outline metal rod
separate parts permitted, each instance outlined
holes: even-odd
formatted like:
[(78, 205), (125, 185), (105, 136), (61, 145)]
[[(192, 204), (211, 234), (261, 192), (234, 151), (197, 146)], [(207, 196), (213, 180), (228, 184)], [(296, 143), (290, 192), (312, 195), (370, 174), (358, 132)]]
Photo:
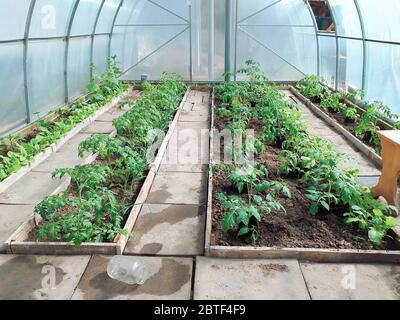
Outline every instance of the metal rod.
[(239, 0), (235, 0), (235, 21), (234, 38), (235, 36), (234, 43), (234, 47), (235, 45), (234, 52), (234, 81), (237, 81), (237, 62), (238, 44), (238, 31), (237, 33), (238, 27), (238, 20), (239, 4)]
[(97, 13), (93, 28), (91, 36), (90, 58), (90, 67), (89, 65), (90, 71), (90, 78), (92, 81), (93, 77), (93, 70), (94, 52), (94, 40), (97, 27), (100, 15), (105, 4), (105, 1), (107, 0), (102, 0), (102, 2)]
[(168, 26), (186, 26), (189, 24), (187, 23), (176, 23), (174, 24), (167, 23), (163, 24), (116, 24), (115, 27), (151, 27)]
[(336, 76), (335, 83), (335, 90), (338, 90), (338, 86), (339, 70), (339, 41), (337, 27), (336, 19), (331, 6), (329, 0), (327, 0), (326, 3), (329, 9), (331, 15), (335, 30), (336, 46), (336, 73), (335, 78)]
[(28, 51), (28, 45), (29, 35), (32, 19), (33, 12), (36, 4), (36, 0), (32, 0), (30, 3), (29, 9), (25, 26), (24, 34), (23, 51), (23, 65), (24, 85), (25, 101), (26, 107), (27, 118), (26, 120), (29, 124), (32, 120), (32, 116), (31, 112), (29, 96), (28, 77), (27, 67)]
[(187, 27), (185, 29), (180, 32), (163, 44), (140, 60), (126, 70), (122, 75), (125, 74), (132, 69), (142, 62), (150, 57), (160, 50), (166, 46), (170, 43), (177, 38), (186, 31), (190, 29), (191, 28)]
[(283, 0), (279, 0), (275, 2), (271, 4), (270, 4), (262, 9), (250, 15), (245, 18), (242, 19), (238, 22), (239, 24), (246, 20), (247, 20), (256, 15), (260, 13), (277, 4), (281, 2)]
[(364, 22), (361, 11), (361, 9), (357, 0), (353, 0), (358, 13), (360, 24), (362, 34), (363, 48), (363, 52), (362, 81), (362, 89), (365, 93), (366, 87), (366, 78), (367, 58), (367, 51), (366, 32)]
[(107, 54), (108, 60), (111, 56), (111, 48), (113, 32), (115, 27), (116, 21), (119, 13), (124, 2), (124, 0), (121, 0), (113, 18), (113, 20), (110, 32), (108, 48)]
[(155, 2), (151, 0), (146, 0), (150, 3), (151, 3), (156, 6), (167, 12), (184, 21), (187, 23), (189, 23), (189, 21), (181, 16), (166, 8)]
[(191, 0), (189, 0), (188, 4), (189, 16), (189, 78), (191, 82), (193, 79), (193, 53), (192, 34), (192, 5)]
[(226, 0), (226, 18), (225, 39), (225, 81), (230, 81), (231, 63), (231, 51), (232, 53), (231, 47), (232, 31), (233, 9), (233, 5), (232, 0)]
[(310, 4), (308, 0), (306, 1), (305, 2), (307, 7), (310, 13), (311, 19), (312, 19), (315, 31), (316, 38), (317, 54), (317, 75), (320, 76), (321, 76), (320, 67), (320, 44), (319, 40), (318, 31), (319, 30), (315, 15), (314, 14)]
[(69, 51), (70, 37), (75, 16), (78, 7), (80, 2), (80, 0), (76, 0), (74, 5), (68, 25), (66, 37), (65, 53), (64, 58), (64, 71), (65, 91), (65, 103), (68, 103), (69, 99), (69, 92), (68, 71), (68, 65)]
[(214, 8), (214, 0), (209, 0), (209, 7), (210, 5), (209, 12), (209, 42), (208, 63), (208, 74), (209, 80), (213, 81), (215, 76), (214, 73), (214, 56), (215, 50), (214, 39), (215, 41), (214, 32), (215, 25)]
[(259, 40), (246, 31), (239, 27), (239, 30), (246, 34), (246, 35), (252, 39), (264, 48), (269, 51), (282, 60), (292, 67), (296, 70), (303, 75), (305, 75), (305, 73), (297, 67), (287, 60), (281, 56), (273, 50), (267, 46)]

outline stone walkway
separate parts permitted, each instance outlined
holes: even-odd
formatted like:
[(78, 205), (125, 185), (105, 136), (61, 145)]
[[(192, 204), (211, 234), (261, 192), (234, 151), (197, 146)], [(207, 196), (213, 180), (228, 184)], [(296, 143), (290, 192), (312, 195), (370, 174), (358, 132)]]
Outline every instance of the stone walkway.
[[(107, 266), (111, 258), (99, 255), (70, 257), (0, 255), (0, 299), (71, 299), (75, 300), (110, 299), (148, 299), (152, 300), (181, 299), (293, 299), (297, 300), (320, 299), (400, 299), (400, 266), (386, 265), (305, 263), (294, 260), (243, 260), (204, 258), (204, 242), (209, 144), (210, 107), (209, 92), (193, 91), (189, 94), (175, 132), (171, 140), (147, 200), (140, 214), (124, 254), (135, 256), (145, 264), (152, 276), (141, 286), (124, 284), (108, 277)], [(0, 206), (0, 219), (14, 216), (15, 212), (30, 215), (33, 205), (20, 205), (17, 210), (12, 204)], [(52, 167), (48, 162), (35, 172), (48, 174)], [(105, 128), (97, 123), (95, 128)], [(64, 157), (72, 157), (73, 151)]]

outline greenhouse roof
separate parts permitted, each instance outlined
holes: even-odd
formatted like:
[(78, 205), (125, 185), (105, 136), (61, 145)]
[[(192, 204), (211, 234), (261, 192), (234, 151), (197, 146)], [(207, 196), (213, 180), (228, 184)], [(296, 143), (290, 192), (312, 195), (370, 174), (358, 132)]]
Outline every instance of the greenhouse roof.
[(29, 123), (85, 93), (85, 87), (91, 76), (91, 64), (95, 64), (97, 73), (104, 71), (107, 57), (116, 55), (123, 72), (122, 80), (139, 80), (144, 76), (151, 80), (158, 80), (164, 71), (176, 72), (189, 81), (217, 81), (225, 71), (234, 72), (241, 68), (248, 59), (259, 61), (271, 81), (296, 81), (308, 74), (319, 74), (329, 85), (339, 90), (360, 89), (364, 90), (367, 100), (380, 100), (389, 105), (394, 113), (400, 113), (400, 100), (397, 90), (400, 86), (400, 2), (396, 0), (340, 0), (318, 1), (326, 5), (333, 16), (316, 16), (309, 1), (299, 0), (173, 0), (18, 0), (2, 0), (0, 10), (0, 49), (1, 69), (0, 134), (5, 134)]

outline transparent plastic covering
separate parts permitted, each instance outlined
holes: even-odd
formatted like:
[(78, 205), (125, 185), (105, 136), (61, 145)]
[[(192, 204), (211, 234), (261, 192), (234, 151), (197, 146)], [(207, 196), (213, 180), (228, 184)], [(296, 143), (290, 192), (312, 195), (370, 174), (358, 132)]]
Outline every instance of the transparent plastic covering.
[[(97, 73), (104, 71), (106, 59), (116, 54), (123, 72), (122, 80), (140, 80), (143, 74), (151, 80), (158, 80), (164, 71), (179, 73), (187, 81), (218, 81), (226, 70), (233, 72), (240, 69), (248, 59), (258, 61), (271, 81), (296, 81), (308, 74), (317, 74), (324, 78), (329, 85), (339, 90), (363, 89), (368, 100), (381, 100), (390, 106), (394, 113), (400, 113), (400, 96), (397, 92), (400, 84), (400, 0), (327, 0), (333, 16), (335, 32), (317, 31), (315, 19), (308, 1), (301, 0), (63, 0), (0, 0), (0, 131), (1, 135), (14, 131), (85, 93), (85, 85), (90, 79), (90, 64), (95, 63)], [(243, 80), (239, 75), (235, 80)]]

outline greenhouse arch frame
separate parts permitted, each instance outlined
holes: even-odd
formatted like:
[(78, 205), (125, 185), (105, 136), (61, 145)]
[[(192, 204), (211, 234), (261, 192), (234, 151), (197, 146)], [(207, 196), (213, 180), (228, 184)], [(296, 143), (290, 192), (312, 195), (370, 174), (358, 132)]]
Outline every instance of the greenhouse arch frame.
[(296, 81), (308, 74), (318, 74), (332, 87), (339, 90), (363, 89), (368, 100), (380, 100), (389, 105), (393, 113), (400, 114), (400, 98), (396, 93), (400, 85), (400, 34), (395, 31), (400, 29), (400, 2), (393, 0), (383, 1), (369, 0), (327, 0), (335, 26), (333, 32), (319, 31), (309, 2), (305, 0), (255, 0), (251, 1), (237, 0), (71, 0), (64, 1), (50, 0), (3, 0), (0, 10), (0, 55), (3, 67), (0, 71), (2, 101), (0, 107), (0, 135), (13, 132), (84, 94), (86, 85), (92, 76), (91, 64), (95, 64), (97, 73), (104, 71), (106, 59), (114, 55), (118, 58), (123, 74), (121, 79), (131, 81), (139, 80), (144, 76), (151, 80), (158, 80), (164, 71), (179, 73), (186, 81), (205, 82), (222, 80), (221, 74), (227, 71), (235, 72), (243, 66), (246, 60), (252, 59), (259, 62), (271, 81)]

